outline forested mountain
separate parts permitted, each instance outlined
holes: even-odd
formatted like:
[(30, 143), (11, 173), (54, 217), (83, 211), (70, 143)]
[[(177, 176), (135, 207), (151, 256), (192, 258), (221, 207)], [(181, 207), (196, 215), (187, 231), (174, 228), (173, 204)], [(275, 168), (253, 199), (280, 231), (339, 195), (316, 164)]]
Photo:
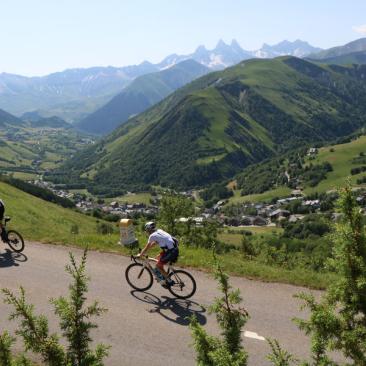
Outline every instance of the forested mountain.
[(353, 132), (366, 122), (366, 84), (362, 77), (366, 70), (365, 66), (355, 68), (335, 66), (321, 66), (293, 57), (283, 57), (271, 60), (249, 60), (220, 72), (211, 73), (196, 80), (172, 94), (154, 107), (129, 121), (95, 145), (75, 156), (53, 178), (62, 182), (84, 180), (85, 184), (99, 192), (118, 191), (125, 188), (136, 189), (152, 184), (157, 184), (182, 188), (200, 186), (232, 176), (248, 165), (310, 141), (324, 141)]
[(88, 133), (99, 134), (103, 135), (109, 133), (114, 129), (126, 121), (132, 116), (140, 113), (160, 101), (174, 91), (198, 77), (208, 73), (209, 69), (195, 61), (191, 60), (186, 60), (168, 69), (162, 71), (141, 76), (136, 79), (109, 102), (101, 108), (87, 117), (77, 124), (78, 128)]

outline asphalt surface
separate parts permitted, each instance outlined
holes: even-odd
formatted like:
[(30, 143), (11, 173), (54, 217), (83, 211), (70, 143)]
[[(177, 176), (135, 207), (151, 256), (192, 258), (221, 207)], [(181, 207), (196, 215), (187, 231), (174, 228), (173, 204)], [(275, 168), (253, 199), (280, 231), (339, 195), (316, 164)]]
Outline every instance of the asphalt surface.
[[(155, 282), (152, 288), (147, 293), (133, 292), (125, 280), (124, 272), (131, 259), (119, 255), (94, 252), (88, 252), (87, 271), (91, 279), (88, 297), (91, 301), (96, 299), (109, 311), (98, 320), (99, 328), (92, 333), (93, 341), (107, 343), (112, 346), (106, 365), (115, 366), (128, 365), (155, 366), (166, 365), (183, 366), (195, 364), (195, 357), (187, 317), (194, 314), (209, 333), (218, 334), (218, 330), (214, 316), (208, 314), (205, 308), (218, 295), (217, 284), (208, 273), (190, 270), (197, 282), (197, 292), (191, 300), (176, 300), (170, 293)], [(301, 358), (309, 356), (309, 341), (290, 319), (297, 317), (306, 317), (305, 313), (299, 311), (299, 301), (292, 296), (307, 289), (281, 284), (266, 283), (232, 276), (230, 282), (233, 287), (241, 290), (243, 305), (250, 314), (250, 319), (244, 328), (245, 334), (255, 338), (243, 337), (243, 343), (249, 354), (249, 365), (269, 365), (265, 355), (270, 351), (267, 342), (256, 338), (266, 337), (278, 339), (283, 347)], [(68, 262), (68, 254), (71, 250), (79, 259), (83, 251), (72, 248), (27, 242), (24, 254), (18, 255), (7, 250), (1, 242), (0, 251), (0, 288), (6, 287), (14, 291), (21, 285), (25, 287), (28, 300), (36, 306), (36, 312), (45, 314), (51, 319), (49, 327), (56, 332), (58, 323), (48, 299), (67, 294), (70, 277), (63, 269)], [(7, 321), (11, 308), (0, 300), (0, 333), (6, 328), (13, 333), (17, 326), (16, 321)], [(21, 350), (21, 343), (19, 339), (15, 350)]]

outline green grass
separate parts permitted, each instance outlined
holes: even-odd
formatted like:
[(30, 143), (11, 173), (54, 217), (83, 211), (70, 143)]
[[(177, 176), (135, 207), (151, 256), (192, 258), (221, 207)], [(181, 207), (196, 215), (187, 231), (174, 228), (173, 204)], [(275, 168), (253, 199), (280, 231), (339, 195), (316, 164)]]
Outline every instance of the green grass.
[(36, 180), (38, 177), (38, 175), (33, 173), (18, 172), (14, 172), (13, 177), (18, 179), (25, 180)]
[[(13, 218), (9, 226), (21, 232), (27, 242), (32, 240), (47, 243), (59, 244), (83, 247), (88, 246), (90, 249), (129, 255), (130, 250), (117, 244), (119, 237), (117, 226), (115, 233), (108, 235), (101, 235), (96, 233), (97, 220), (96, 219), (42, 200), (21, 191), (4, 183), (0, 182), (0, 196), (6, 204), (6, 214)], [(324, 288), (331, 282), (334, 277), (328, 274), (321, 274), (301, 269), (291, 271), (278, 267), (273, 267), (245, 259), (236, 250), (219, 256), (224, 269), (231, 274), (268, 281), (288, 283), (315, 288)], [(179, 264), (185, 266), (206, 270), (212, 270), (212, 254), (211, 250), (187, 247), (182, 244)], [(275, 228), (250, 228), (258, 235), (270, 232)], [(137, 237), (142, 246), (146, 241), (146, 237), (142, 232), (137, 232)], [(77, 225), (79, 229), (79, 234), (71, 234), (72, 225)]]
[(127, 202), (129, 204), (138, 203), (142, 203), (149, 206), (151, 197), (152, 197), (150, 193), (144, 192), (146, 193), (136, 193), (119, 196), (111, 198), (106, 198), (105, 201), (108, 202), (117, 201), (123, 203)]
[(242, 196), (240, 194), (240, 190), (234, 190), (234, 196), (229, 199), (228, 204), (233, 204), (247, 202), (252, 202), (269, 201), (274, 198), (277, 197), (285, 197), (289, 195), (291, 191), (291, 189), (287, 187), (281, 186), (281, 187), (258, 194), (254, 194)]
[(225, 228), (219, 233), (218, 238), (222, 241), (227, 244), (231, 244), (236, 246), (240, 246), (243, 235), (239, 232), (244, 231), (250, 231), (254, 235), (259, 235), (264, 237), (270, 235), (283, 233), (283, 228), (273, 227), (261, 227), (247, 226), (245, 227), (235, 227)]
[[(315, 192), (324, 192), (328, 190), (333, 190), (345, 185), (346, 180), (349, 176), (352, 184), (356, 185), (357, 179), (366, 174), (364, 173), (351, 176), (350, 171), (353, 168), (360, 166), (365, 164), (352, 164), (351, 161), (353, 158), (358, 157), (360, 152), (366, 153), (366, 136), (360, 136), (362, 137), (348, 143), (324, 147), (320, 149), (314, 160), (309, 160), (309, 163), (318, 164), (325, 162), (329, 162), (333, 166), (333, 171), (327, 174), (327, 179), (322, 181), (315, 187), (310, 187), (305, 189), (305, 193), (307, 194)], [(330, 152), (332, 148), (335, 152)]]
[[(269, 266), (255, 261), (251, 261), (246, 259), (236, 251), (218, 256), (223, 269), (228, 273), (232, 275), (243, 276), (247, 278), (261, 280), (267, 282), (276, 282), (285, 283), (317, 289), (324, 289), (336, 279), (335, 275), (328, 273), (318, 273), (303, 269), (291, 270), (287, 270), (279, 267)], [(183, 247), (179, 259), (179, 264), (186, 266), (198, 268), (204, 270), (212, 270), (213, 266), (212, 251), (200, 248), (189, 248)]]

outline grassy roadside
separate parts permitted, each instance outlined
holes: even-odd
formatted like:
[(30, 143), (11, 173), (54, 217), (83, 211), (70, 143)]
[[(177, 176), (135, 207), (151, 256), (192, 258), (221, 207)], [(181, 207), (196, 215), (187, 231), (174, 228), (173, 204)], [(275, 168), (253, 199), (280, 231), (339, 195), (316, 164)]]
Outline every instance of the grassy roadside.
[[(42, 200), (21, 191), (4, 183), (0, 182), (0, 197), (6, 203), (6, 214), (12, 216), (11, 227), (21, 232), (26, 240), (80, 247), (88, 246), (92, 250), (130, 255), (130, 250), (117, 244), (119, 239), (118, 227), (109, 223), (114, 230), (112, 234), (103, 235), (97, 233), (97, 226), (104, 222), (96, 219)], [(244, 276), (249, 278), (272, 282), (279, 282), (314, 288), (325, 288), (333, 279), (332, 275), (317, 273), (301, 269), (291, 271), (278, 267), (274, 267), (247, 260), (236, 250), (219, 256), (225, 271), (233, 275)], [(199, 248), (193, 248), (182, 245), (179, 265), (210, 271), (212, 267), (212, 255), (211, 250)], [(137, 236), (142, 246), (146, 240), (146, 236), (138, 230)], [(78, 234), (72, 234), (72, 228), (78, 226)], [(263, 229), (258, 229), (258, 235), (264, 235)], [(238, 234), (232, 234), (235, 240), (239, 240)]]

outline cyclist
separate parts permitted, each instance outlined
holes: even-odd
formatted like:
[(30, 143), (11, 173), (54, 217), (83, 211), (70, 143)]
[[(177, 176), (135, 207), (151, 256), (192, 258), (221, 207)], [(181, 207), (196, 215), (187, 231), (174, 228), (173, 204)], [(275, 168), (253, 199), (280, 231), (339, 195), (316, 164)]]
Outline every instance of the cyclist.
[(5, 237), (4, 236), (5, 232), (3, 230), (3, 226), (2, 222), (4, 217), (5, 210), (5, 206), (4, 203), (0, 198), (0, 235), (2, 240), (5, 241), (6, 241)]
[(179, 253), (178, 245), (178, 241), (168, 233), (160, 229), (156, 229), (156, 223), (151, 221), (146, 223), (144, 229), (149, 234), (149, 238), (147, 244), (140, 253), (139, 256), (143, 256), (148, 250), (157, 245), (162, 249), (161, 253), (157, 257), (158, 262), (157, 262), (156, 266), (165, 279), (161, 283), (164, 287), (173, 285), (174, 281), (168, 278), (168, 273), (164, 269), (164, 265), (170, 262), (174, 262), (178, 259)]

